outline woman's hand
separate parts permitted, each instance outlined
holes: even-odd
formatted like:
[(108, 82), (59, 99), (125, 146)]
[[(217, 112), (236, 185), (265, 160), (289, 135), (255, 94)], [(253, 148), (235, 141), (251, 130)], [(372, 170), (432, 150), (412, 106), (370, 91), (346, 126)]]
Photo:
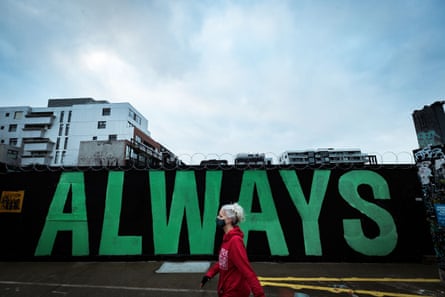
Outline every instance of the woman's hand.
[(207, 281), (211, 279), (209, 277), (205, 275), (205, 277), (204, 275), (201, 281), (200, 287), (202, 288), (207, 282)]

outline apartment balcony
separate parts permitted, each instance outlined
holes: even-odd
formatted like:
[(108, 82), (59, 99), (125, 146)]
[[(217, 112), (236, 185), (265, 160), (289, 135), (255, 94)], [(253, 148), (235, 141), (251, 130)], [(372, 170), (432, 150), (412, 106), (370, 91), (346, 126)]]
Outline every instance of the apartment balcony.
[(25, 115), (26, 121), (26, 126), (34, 126), (32, 125), (41, 126), (51, 126), (55, 118), (55, 115), (51, 112), (31, 112)]
[(46, 130), (44, 129), (38, 128), (40, 129), (28, 129), (24, 128), (22, 134), (24, 139), (31, 138), (43, 138), (44, 135)]
[(33, 137), (31, 138), (23, 138), (23, 143), (47, 143), (51, 142), (49, 138), (41, 137)]
[(27, 155), (23, 155), (22, 158), (21, 165), (23, 166), (27, 166), (36, 164), (41, 165), (50, 165), (51, 161), (51, 156), (45, 155), (39, 156)]
[(23, 144), (23, 148), (24, 152), (30, 152), (37, 151), (44, 152), (48, 152), (52, 151), (54, 144), (55, 143), (49, 142), (42, 142), (40, 143), (25, 143)]
[(130, 143), (129, 141), (131, 148), (132, 146), (133, 150), (139, 154), (147, 155), (157, 159), (160, 160), (162, 160), (162, 153), (148, 146), (136, 141), (133, 138)]
[(297, 164), (295, 165), (302, 164), (307, 164), (309, 163), (309, 159), (307, 158), (295, 158), (289, 157), (289, 164)]
[(54, 117), (43, 117), (39, 118), (30, 118), (26, 120), (26, 124), (29, 125), (38, 125), (47, 126), (51, 126), (54, 120)]

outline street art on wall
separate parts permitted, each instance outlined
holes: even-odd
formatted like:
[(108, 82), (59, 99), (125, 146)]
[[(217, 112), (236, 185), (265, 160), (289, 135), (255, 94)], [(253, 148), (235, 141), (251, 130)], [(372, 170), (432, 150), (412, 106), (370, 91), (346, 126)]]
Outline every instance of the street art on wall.
[(143, 257), (148, 258), (187, 257), (214, 258), (223, 232), (217, 229), (215, 219), (221, 204), (237, 201), (245, 208), (246, 221), (241, 224), (249, 256), (254, 260), (281, 259), (292, 261), (376, 261), (416, 259), (429, 252), (431, 242), (426, 227), (423, 210), (415, 198), (422, 192), (415, 166), (388, 167), (347, 169), (303, 169), (287, 168), (211, 170), (194, 168), (166, 171), (160, 170), (41, 172), (5, 173), (0, 182), (0, 191), (24, 191), (22, 213), (0, 213), (0, 225), (9, 227), (2, 234), (4, 244), (0, 245), (0, 254), (4, 257), (32, 258), (37, 257)]
[(430, 146), (414, 151), (415, 158), (418, 169), (418, 174), (421, 181), (424, 205), (426, 210), (426, 218), (429, 224), (433, 245), (438, 261), (439, 270), (442, 279), (445, 279), (445, 148), (442, 144), (435, 146)]
[(24, 191), (4, 191), (1, 193), (0, 200), (0, 213), (20, 213), (22, 209), (23, 200), (24, 196)]

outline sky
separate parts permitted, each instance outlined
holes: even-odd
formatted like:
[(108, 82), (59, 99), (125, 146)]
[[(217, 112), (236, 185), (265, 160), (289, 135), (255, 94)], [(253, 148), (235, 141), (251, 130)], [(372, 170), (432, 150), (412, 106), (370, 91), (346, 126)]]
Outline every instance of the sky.
[(114, 103), (127, 101), (147, 118), (152, 137), (188, 163), (201, 159), (229, 159), (238, 153), (263, 153), (275, 159), (286, 150), (308, 150), (320, 148), (359, 148), (362, 152), (377, 155), (380, 161), (394, 163), (411, 162), (412, 150), (418, 147), (412, 116), (413, 112), (437, 101), (445, 100), (445, 0), (362, 0), (220, 1), (76, 0), (40, 0), (36, 1), (0, 0), (0, 106), (22, 106), (45, 107), (49, 98), (66, 98), (89, 97)]

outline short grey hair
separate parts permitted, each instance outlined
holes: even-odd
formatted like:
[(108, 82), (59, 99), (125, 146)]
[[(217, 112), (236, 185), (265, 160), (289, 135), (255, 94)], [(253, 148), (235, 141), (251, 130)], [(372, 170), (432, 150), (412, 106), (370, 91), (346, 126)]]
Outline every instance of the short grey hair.
[(232, 224), (235, 225), (245, 220), (244, 211), (242, 207), (237, 203), (232, 203), (234, 204), (227, 204), (223, 206), (222, 206), (221, 210), (223, 210), (226, 216), (232, 220)]

